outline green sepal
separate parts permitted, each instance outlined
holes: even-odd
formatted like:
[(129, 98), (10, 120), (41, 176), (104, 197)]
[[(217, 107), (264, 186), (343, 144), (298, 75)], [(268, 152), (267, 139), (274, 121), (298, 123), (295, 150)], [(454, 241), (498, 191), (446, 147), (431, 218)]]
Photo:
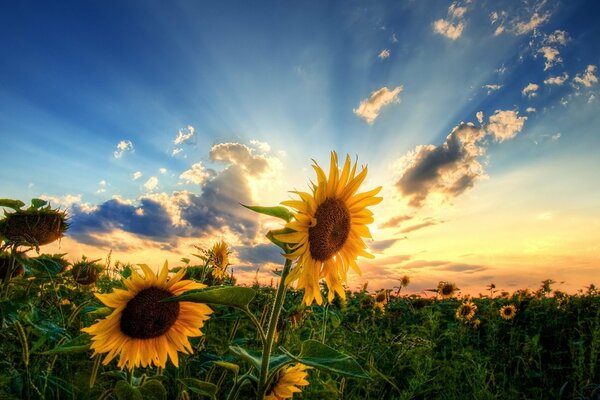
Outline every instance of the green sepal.
[(240, 204), (244, 207), (258, 213), (279, 218), (284, 220), (289, 223), (293, 217), (293, 214), (286, 208), (282, 206), (262, 207), (264, 206), (251, 206)]
[(7, 199), (0, 199), (0, 207), (4, 207), (14, 209), (12, 210), (18, 211), (26, 204), (19, 200)]
[(292, 359), (300, 363), (324, 370), (356, 378), (370, 378), (369, 374), (359, 365), (353, 357), (340, 352), (316, 340), (309, 339), (303, 342), (300, 354), (296, 357), (280, 346), (280, 350), (286, 354)]
[(178, 296), (172, 297), (162, 300), (162, 302), (181, 301), (187, 301), (199, 303), (223, 305), (246, 309), (257, 293), (251, 288), (237, 286), (235, 287), (220, 287), (201, 289), (190, 290)]
[(41, 199), (35, 198), (31, 200), (31, 209), (39, 209), (47, 205), (49, 203), (46, 201)]
[(216, 395), (218, 388), (215, 384), (194, 378), (183, 378), (177, 380), (186, 387), (185, 388), (191, 392), (201, 395), (207, 396), (212, 399), (216, 399)]

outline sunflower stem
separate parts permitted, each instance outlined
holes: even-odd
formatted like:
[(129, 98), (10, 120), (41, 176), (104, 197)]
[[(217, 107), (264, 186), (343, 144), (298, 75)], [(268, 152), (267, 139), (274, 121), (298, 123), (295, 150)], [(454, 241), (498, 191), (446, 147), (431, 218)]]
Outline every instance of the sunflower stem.
[(264, 348), (265, 345), (266, 339), (266, 336), (264, 330), (254, 314), (248, 309), (248, 307), (241, 308), (241, 309), (251, 321), (255, 326), (259, 334), (259, 335)]
[(266, 340), (263, 346), (263, 351), (260, 375), (258, 385), (257, 400), (264, 400), (266, 389), (266, 382), (268, 374), (269, 362), (280, 313), (284, 303), (286, 288), (286, 278), (291, 267), (292, 261), (288, 259), (286, 259), (282, 273), (271, 313), (268, 327)]

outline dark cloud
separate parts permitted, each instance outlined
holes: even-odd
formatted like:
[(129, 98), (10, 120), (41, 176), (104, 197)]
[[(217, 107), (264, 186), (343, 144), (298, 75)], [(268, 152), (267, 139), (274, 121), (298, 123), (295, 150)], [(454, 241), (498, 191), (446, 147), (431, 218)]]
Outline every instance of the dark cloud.
[(380, 228), (385, 228), (398, 227), (401, 223), (409, 220), (413, 218), (413, 215), (398, 215), (400, 216), (393, 217), (381, 225)]
[(438, 269), (447, 271), (467, 273), (468, 274), (482, 271), (488, 269), (481, 265), (460, 264), (458, 263), (450, 263), (440, 267)]
[(263, 265), (267, 263), (274, 263), (283, 264), (284, 258), (281, 254), (281, 249), (272, 244), (261, 244), (253, 246), (242, 246), (234, 248), (238, 255), (242, 263), (247, 263)]
[(399, 233), (409, 233), (430, 226), (439, 224), (445, 222), (441, 220), (432, 219), (428, 219), (424, 221), (424, 222), (406, 227), (399, 231)]
[(404, 237), (401, 237), (403, 238), (399, 238), (389, 239), (385, 240), (375, 241), (369, 244), (369, 248), (376, 252), (382, 252), (388, 248), (392, 246), (398, 241), (403, 240), (408, 238)]

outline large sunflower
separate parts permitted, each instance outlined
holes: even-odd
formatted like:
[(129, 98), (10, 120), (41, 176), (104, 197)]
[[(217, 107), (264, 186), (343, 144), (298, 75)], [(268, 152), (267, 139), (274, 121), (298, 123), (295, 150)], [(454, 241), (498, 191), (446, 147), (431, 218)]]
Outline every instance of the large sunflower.
[(106, 365), (118, 355), (119, 359), (118, 366), (122, 368), (145, 367), (153, 365), (164, 367), (169, 356), (175, 366), (178, 366), (178, 350), (188, 354), (193, 351), (187, 337), (202, 336), (200, 329), (213, 311), (207, 305), (189, 302), (160, 302), (160, 300), (181, 294), (189, 290), (203, 288), (207, 286), (188, 280), (181, 280), (185, 273), (185, 269), (180, 270), (176, 275), (168, 278), (168, 266), (166, 261), (158, 276), (146, 265), (140, 265), (145, 275), (144, 278), (134, 270), (131, 277), (122, 281), (127, 289), (115, 289), (111, 294), (96, 294), (102, 303), (115, 309), (109, 316), (93, 325), (81, 330), (93, 336), (91, 348), (95, 351), (94, 355), (109, 352), (102, 363)]
[(294, 364), (296, 365), (285, 367), (280, 371), (278, 380), (265, 398), (265, 400), (278, 400), (291, 399), (294, 393), (302, 392), (298, 386), (306, 386), (310, 383), (306, 380), (307, 374), (306, 370), (311, 367), (301, 364)]
[(331, 152), (329, 177), (315, 161), (313, 166), (317, 176), (317, 183), (312, 185), (312, 193), (294, 191), (301, 199), (285, 201), (281, 203), (295, 209), (294, 220), (285, 225), (296, 232), (276, 236), (279, 241), (291, 244), (292, 252), (285, 257), (298, 262), (287, 278), (287, 284), (298, 280), (297, 287), (305, 289), (304, 304), (311, 305), (314, 299), (318, 304), (323, 304), (318, 281), (324, 277), (328, 288), (328, 300), (333, 300), (335, 291), (344, 299), (346, 294), (342, 285), (346, 281), (347, 272), (350, 267), (360, 274), (361, 272), (356, 262), (358, 256), (373, 258), (366, 250), (362, 237), (372, 238), (367, 224), (373, 223), (373, 213), (366, 207), (380, 203), (382, 197), (376, 197), (381, 187), (362, 193), (356, 193), (367, 174), (367, 167), (362, 167), (360, 172), (356, 174), (357, 163), (352, 164), (347, 154), (342, 170), (338, 169), (338, 158), (336, 152)]

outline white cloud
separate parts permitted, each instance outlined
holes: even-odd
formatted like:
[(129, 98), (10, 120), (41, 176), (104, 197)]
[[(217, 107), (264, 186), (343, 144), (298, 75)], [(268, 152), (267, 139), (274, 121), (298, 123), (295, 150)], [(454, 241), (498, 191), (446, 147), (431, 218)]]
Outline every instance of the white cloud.
[(489, 16), (491, 23), (493, 24), (499, 19), (499, 15), (498, 12), (494, 11), (492, 11)]
[(167, 171), (167, 169), (163, 167), (161, 167), (160, 169), (159, 167), (159, 171), (161, 174), (165, 174)]
[(392, 43), (398, 43), (399, 40), (398, 39), (395, 33), (393, 33), (391, 39), (390, 39)]
[(141, 171), (138, 171), (134, 172), (132, 176), (134, 180), (136, 180), (143, 176), (142, 175)]
[(564, 84), (569, 77), (569, 76), (566, 72), (561, 75), (553, 77), (549, 77), (548, 79), (544, 80), (544, 84), (556, 85), (560, 85)]
[(556, 30), (555, 32), (549, 35), (545, 35), (544, 42), (550, 45), (551, 45), (555, 44), (565, 46), (568, 40), (568, 36), (567, 32), (559, 30)]
[(476, 117), (478, 121), (480, 124), (483, 123), (483, 119), (484, 115), (482, 111), (478, 111), (476, 114)]
[(59, 196), (41, 195), (40, 199), (48, 201), (53, 207), (59, 206), (67, 209), (72, 207), (75, 204), (81, 203), (82, 195), (80, 194), (74, 195), (68, 194), (63, 196)]
[(181, 148), (176, 148), (174, 149), (173, 150), (171, 155), (173, 156), (173, 157), (182, 152), (183, 152), (183, 149)]
[(534, 83), (529, 83), (522, 91), (522, 95), (525, 96), (530, 97), (528, 98), (535, 97), (537, 94), (537, 90), (539, 89), (539, 85), (538, 85)]
[(257, 176), (269, 170), (269, 161), (264, 155), (256, 155), (250, 147), (240, 143), (220, 143), (213, 146), (210, 151), (210, 156), (213, 161), (220, 161), (230, 163), (236, 165), (246, 172), (250, 175)]
[(107, 184), (106, 180), (101, 180), (100, 182), (99, 180), (99, 185), (105, 187)]
[(398, 96), (403, 89), (403, 86), (399, 86), (390, 91), (386, 86), (371, 93), (371, 96), (367, 99), (362, 100), (358, 108), (353, 110), (355, 114), (365, 120), (367, 123), (372, 124), (379, 115), (382, 108), (394, 102), (399, 102)]
[(505, 27), (502, 25), (501, 25), (497, 27), (494, 32), (494, 36), (498, 36), (504, 32), (505, 31)]
[(538, 52), (543, 54), (543, 55), (546, 60), (544, 70), (545, 71), (552, 67), (558, 63), (562, 63), (562, 59), (558, 50), (555, 48), (547, 46), (543, 46)]
[(583, 73), (577, 74), (573, 80), (574, 85), (582, 85), (586, 87), (590, 87), (598, 82), (598, 79), (595, 73), (597, 70), (597, 65), (588, 65)]
[(448, 14), (457, 18), (462, 18), (465, 14), (467, 10), (467, 8), (463, 6), (458, 6), (456, 2), (455, 2), (450, 5), (448, 10)]
[(551, 136), (551, 140), (554, 141), (558, 140), (559, 138), (560, 140), (561, 134), (562, 133), (558, 132), (557, 133)]
[(185, 171), (178, 177), (183, 180), (187, 183), (191, 183), (201, 185), (210, 175), (205, 169), (201, 162), (199, 162), (192, 165), (191, 169)]
[(266, 142), (264, 142), (256, 140), (250, 140), (250, 143), (256, 148), (260, 150), (264, 153), (267, 153), (271, 151), (271, 146)]
[(497, 110), (493, 115), (489, 117), (487, 126), (485, 128), (488, 133), (493, 135), (496, 140), (500, 142), (515, 137), (522, 129), (527, 118), (528, 117), (519, 117), (517, 112), (509, 110), (501, 111), (503, 110)]
[(117, 145), (117, 150), (113, 152), (114, 157), (118, 159), (121, 158), (126, 151), (132, 152), (134, 148), (132, 142), (128, 140), (121, 140)]
[(144, 187), (149, 191), (151, 191), (157, 188), (159, 181), (157, 177), (152, 176), (144, 183)]
[(597, 97), (593, 94), (591, 94), (588, 99), (587, 102), (588, 103), (592, 103), (596, 98)]
[(515, 34), (521, 35), (525, 34), (535, 29), (544, 23), (548, 21), (550, 17), (550, 13), (546, 13), (541, 15), (535, 11), (528, 22), (521, 21), (516, 23), (514, 27)]
[(183, 129), (179, 130), (178, 134), (174, 141), (174, 144), (178, 145), (185, 142), (190, 140), (191, 139), (195, 136), (195, 129), (193, 126), (189, 125), (187, 128), (187, 133), (185, 129)]
[(481, 87), (487, 89), (487, 93), (488, 95), (495, 91), (496, 91), (503, 87), (503, 85), (497, 84), (487, 84)]
[(456, 40), (461, 36), (464, 29), (464, 25), (462, 20), (455, 24), (443, 19), (439, 19), (433, 23), (434, 32), (442, 35), (452, 40)]
[(379, 53), (378, 57), (383, 60), (383, 59), (387, 59), (390, 55), (390, 50), (388, 49), (384, 49)]
[(536, 112), (536, 108), (532, 107), (528, 107), (526, 110), (526, 112), (531, 113), (532, 113)]

